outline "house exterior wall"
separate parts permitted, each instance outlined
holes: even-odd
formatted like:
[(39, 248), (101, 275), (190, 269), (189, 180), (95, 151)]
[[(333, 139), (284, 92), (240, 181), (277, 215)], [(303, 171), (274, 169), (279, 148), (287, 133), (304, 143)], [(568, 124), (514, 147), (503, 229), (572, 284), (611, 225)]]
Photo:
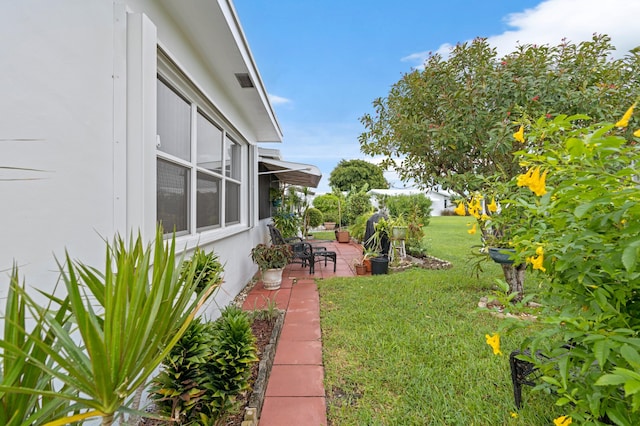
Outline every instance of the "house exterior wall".
[[(243, 288), (257, 270), (249, 258), (249, 249), (265, 237), (257, 218), (257, 180), (256, 129), (239, 104), (244, 100), (233, 98), (181, 27), (175, 23), (159, 1), (22, 0), (0, 4), (0, 50), (5, 64), (0, 72), (0, 86), (3, 90), (0, 106), (0, 167), (0, 195), (3, 205), (0, 214), (3, 242), (0, 246), (0, 289), (5, 289), (12, 263), (16, 263), (29, 286), (50, 290), (55, 286), (58, 275), (55, 257), (62, 259), (65, 250), (85, 263), (102, 269), (104, 261), (104, 239), (111, 240), (117, 232), (124, 236), (140, 232), (147, 241), (154, 236), (156, 221), (156, 99), (157, 51), (159, 46), (209, 100), (247, 148), (247, 161), (242, 167), (247, 186), (242, 224), (206, 233), (193, 233), (177, 238), (176, 248), (188, 255), (197, 246), (216, 252), (225, 266), (224, 286), (205, 314), (212, 317)], [(220, 7), (226, 15), (228, 2), (210, 2), (208, 7)], [(8, 166), (32, 170), (7, 170)], [(199, 2), (190, 2), (186, 7), (195, 7)]]

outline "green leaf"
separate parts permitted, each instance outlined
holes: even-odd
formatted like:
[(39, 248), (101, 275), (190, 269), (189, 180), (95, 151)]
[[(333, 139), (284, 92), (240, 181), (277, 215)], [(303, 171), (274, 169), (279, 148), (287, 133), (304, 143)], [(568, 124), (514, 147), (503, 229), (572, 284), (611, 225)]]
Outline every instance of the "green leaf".
[(595, 383), (596, 386), (605, 386), (618, 385), (622, 384), (626, 382), (627, 378), (617, 374), (605, 374), (599, 378)]
[(637, 261), (640, 242), (634, 242), (626, 247), (623, 251), (622, 256), (622, 262), (627, 272), (634, 272)]

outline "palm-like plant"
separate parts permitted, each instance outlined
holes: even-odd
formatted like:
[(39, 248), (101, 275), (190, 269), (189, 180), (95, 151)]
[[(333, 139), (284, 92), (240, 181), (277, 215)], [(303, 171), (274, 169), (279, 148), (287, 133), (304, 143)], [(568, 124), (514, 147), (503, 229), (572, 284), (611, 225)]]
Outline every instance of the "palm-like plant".
[[(51, 340), (30, 334), (33, 345), (47, 356), (29, 361), (43, 372), (61, 382), (64, 389), (71, 389), (75, 391), (62, 393), (25, 385), (1, 385), (0, 391), (49, 396), (75, 402), (72, 406), (79, 413), (61, 418), (49, 425), (65, 424), (91, 417), (101, 416), (105, 425), (113, 423), (115, 413), (133, 411), (124, 407), (128, 397), (145, 382), (181, 337), (198, 310), (212, 293), (217, 284), (213, 283), (196, 293), (197, 282), (193, 279), (196, 265), (185, 275), (179, 274), (181, 261), (175, 262), (175, 240), (165, 243), (162, 231), (159, 227), (153, 247), (144, 247), (140, 235), (135, 241), (132, 237), (127, 245), (122, 238), (116, 237), (112, 245), (107, 243), (106, 259), (104, 272), (72, 260), (67, 252), (64, 264), (59, 264), (69, 300), (61, 301), (52, 294), (43, 293), (51, 302), (65, 308), (68, 302), (69, 320), (49, 307), (42, 307), (22, 293), (38, 324), (50, 330)], [(5, 344), (3, 357), (29, 355), (25, 350)]]

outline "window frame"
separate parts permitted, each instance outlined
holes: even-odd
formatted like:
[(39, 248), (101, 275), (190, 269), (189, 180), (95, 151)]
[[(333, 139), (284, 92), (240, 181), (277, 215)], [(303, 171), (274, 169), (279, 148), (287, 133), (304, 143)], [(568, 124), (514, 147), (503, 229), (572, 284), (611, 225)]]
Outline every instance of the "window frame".
[[(156, 145), (156, 162), (163, 160), (188, 169), (189, 177), (187, 230), (175, 234), (180, 239), (196, 239), (201, 243), (212, 241), (249, 229), (252, 223), (251, 198), (253, 185), (251, 175), (253, 168), (250, 161), (252, 146), (219, 111), (214, 104), (174, 62), (159, 47), (156, 78), (172, 90), (190, 105), (191, 111), (190, 159), (187, 161), (163, 151)], [(221, 151), (222, 166), (220, 173), (198, 166), (197, 123), (199, 113), (222, 132)], [(198, 228), (197, 219), (198, 215), (197, 206), (198, 190), (197, 185), (199, 172), (212, 177), (220, 181), (218, 223)], [(227, 206), (227, 183), (239, 186), (238, 205), (238, 220), (230, 223), (226, 220)], [(239, 167), (238, 178), (227, 176), (225, 164), (229, 142), (239, 146), (237, 163)], [(164, 237), (169, 237), (173, 234), (169, 229)], [(156, 209), (156, 221), (158, 221), (158, 209)], [(156, 187), (156, 199), (159, 194)], [(229, 159), (233, 165), (234, 159)]]

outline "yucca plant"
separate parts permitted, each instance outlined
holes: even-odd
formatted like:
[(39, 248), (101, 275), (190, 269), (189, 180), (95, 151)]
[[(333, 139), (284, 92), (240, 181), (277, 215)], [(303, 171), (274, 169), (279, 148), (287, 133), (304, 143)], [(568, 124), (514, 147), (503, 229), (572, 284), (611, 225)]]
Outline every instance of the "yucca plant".
[[(68, 308), (74, 328), (47, 307), (38, 306), (32, 299), (24, 298), (39, 324), (49, 329), (54, 343), (35, 335), (29, 335), (34, 345), (46, 354), (51, 363), (43, 359), (31, 359), (32, 364), (61, 383), (64, 388), (72, 389), (78, 393), (54, 393), (59, 397), (76, 403), (72, 407), (83, 410), (79, 414), (64, 416), (50, 426), (60, 425), (100, 416), (104, 425), (113, 424), (115, 413), (132, 411), (124, 406), (128, 397), (145, 382), (181, 337), (198, 310), (214, 290), (213, 284), (207, 287), (193, 297), (196, 283), (193, 279), (195, 264), (184, 281), (178, 273), (181, 263), (175, 260), (175, 239), (164, 243), (162, 229), (158, 228), (153, 246), (144, 246), (140, 235), (134, 240), (132, 236), (128, 244), (118, 235), (112, 244), (107, 243), (104, 272), (71, 259), (67, 252), (64, 264), (58, 263), (68, 296)], [(5, 386), (0, 386), (0, 392), (16, 392), (37, 395), (50, 395), (48, 391), (22, 385)], [(53, 294), (42, 293), (53, 303), (58, 301)], [(9, 352), (25, 356), (25, 351), (9, 348)]]
[[(76, 392), (68, 387), (63, 387), (54, 392), (52, 377), (44, 372), (37, 364), (44, 364), (54, 368), (46, 352), (33, 343), (36, 339), (54, 346), (56, 343), (51, 332), (41, 319), (36, 321), (28, 332), (26, 328), (28, 314), (27, 299), (29, 299), (19, 281), (18, 267), (13, 267), (4, 312), (4, 333), (1, 341), (0, 388), (23, 388), (36, 390), (42, 393), (0, 391), (0, 424), (7, 426), (41, 425), (72, 409), (68, 400), (59, 397), (57, 393), (75, 394)], [(55, 315), (58, 322), (65, 325), (68, 321), (67, 302), (63, 300)]]

